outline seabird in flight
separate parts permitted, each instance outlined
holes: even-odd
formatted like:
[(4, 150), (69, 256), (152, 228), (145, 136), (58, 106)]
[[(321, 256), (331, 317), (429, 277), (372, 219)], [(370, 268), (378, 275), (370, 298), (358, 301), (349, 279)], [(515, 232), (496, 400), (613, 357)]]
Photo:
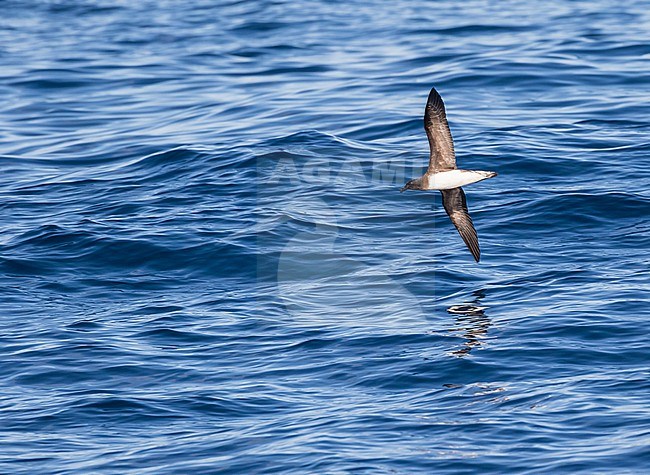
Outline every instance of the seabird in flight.
[(477, 262), (481, 259), (478, 237), (471, 218), (468, 211), (465, 194), (461, 187), (496, 176), (496, 172), (489, 171), (461, 170), (457, 169), (453, 141), (446, 117), (444, 103), (438, 92), (432, 87), (427, 101), (424, 118), (424, 125), (430, 148), (430, 156), (428, 168), (423, 177), (409, 180), (401, 190), (402, 192), (409, 189), (418, 190), (439, 190), (442, 194), (443, 206), (455, 227)]

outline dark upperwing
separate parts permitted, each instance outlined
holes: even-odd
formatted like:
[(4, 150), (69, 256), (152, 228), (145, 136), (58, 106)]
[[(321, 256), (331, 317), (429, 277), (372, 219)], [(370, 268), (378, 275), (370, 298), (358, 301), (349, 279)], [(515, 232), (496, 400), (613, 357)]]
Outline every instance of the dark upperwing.
[(424, 120), (424, 127), (428, 138), (430, 149), (430, 158), (427, 173), (433, 173), (437, 171), (456, 169), (456, 162), (453, 141), (446, 117), (445, 107), (442, 98), (434, 88), (432, 88), (429, 95), (425, 109)]

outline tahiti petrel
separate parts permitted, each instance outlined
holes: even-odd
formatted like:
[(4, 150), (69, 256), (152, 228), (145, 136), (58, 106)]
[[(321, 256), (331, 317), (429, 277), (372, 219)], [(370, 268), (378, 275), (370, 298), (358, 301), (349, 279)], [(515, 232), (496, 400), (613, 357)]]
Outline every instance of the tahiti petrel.
[(496, 176), (497, 172), (487, 171), (463, 170), (457, 169), (453, 141), (446, 117), (444, 103), (438, 92), (432, 87), (425, 109), (424, 126), (428, 138), (430, 149), (430, 156), (428, 168), (423, 177), (409, 180), (401, 190), (402, 192), (409, 189), (418, 190), (441, 190), (444, 209), (477, 262), (481, 259), (478, 237), (471, 218), (468, 211), (465, 194), (461, 187), (473, 183)]

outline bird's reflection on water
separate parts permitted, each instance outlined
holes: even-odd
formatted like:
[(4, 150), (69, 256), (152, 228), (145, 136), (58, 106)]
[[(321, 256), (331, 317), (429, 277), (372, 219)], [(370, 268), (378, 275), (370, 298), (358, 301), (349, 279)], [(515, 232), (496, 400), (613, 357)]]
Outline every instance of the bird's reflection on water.
[(454, 326), (449, 331), (453, 333), (460, 333), (465, 340), (461, 348), (451, 353), (458, 356), (464, 356), (470, 353), (473, 349), (483, 347), (484, 341), (488, 336), (488, 330), (491, 325), (491, 320), (485, 313), (486, 308), (480, 305), (481, 300), (485, 297), (485, 290), (481, 289), (473, 292), (474, 299), (470, 302), (459, 305), (453, 305), (448, 308), (447, 312), (456, 316)]

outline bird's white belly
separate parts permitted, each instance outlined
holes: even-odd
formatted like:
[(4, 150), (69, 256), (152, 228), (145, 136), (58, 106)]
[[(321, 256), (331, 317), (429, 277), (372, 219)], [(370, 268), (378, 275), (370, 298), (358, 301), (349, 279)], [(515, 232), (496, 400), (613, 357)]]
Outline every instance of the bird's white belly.
[(434, 190), (445, 190), (463, 186), (480, 181), (495, 175), (494, 173), (482, 171), (460, 170), (454, 170), (439, 172), (426, 176), (425, 189)]

